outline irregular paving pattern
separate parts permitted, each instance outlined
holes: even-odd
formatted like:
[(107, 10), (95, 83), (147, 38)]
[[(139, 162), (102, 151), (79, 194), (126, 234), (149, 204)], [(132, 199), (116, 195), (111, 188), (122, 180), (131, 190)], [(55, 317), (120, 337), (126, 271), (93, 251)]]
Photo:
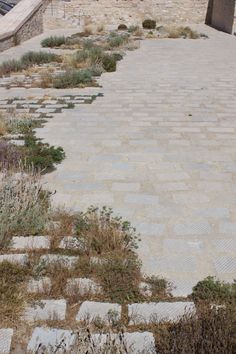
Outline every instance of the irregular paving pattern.
[(210, 35), (210, 40), (144, 40), (139, 50), (128, 54), (120, 64), (116, 73), (103, 75), (101, 79), (102, 87), (93, 91), (104, 93), (104, 97), (98, 97), (93, 104), (75, 108), (68, 113), (59, 114), (42, 129), (38, 130), (38, 135), (52, 144), (61, 145), (66, 150), (67, 159), (51, 174), (45, 177), (50, 186), (58, 191), (54, 198), (55, 202), (79, 209), (98, 204), (111, 206), (117, 212), (126, 217), (136, 226), (142, 237), (139, 253), (143, 262), (143, 271), (149, 274), (163, 275), (176, 284), (175, 295), (187, 295), (197, 281), (211, 274), (232, 282), (236, 275), (235, 242), (233, 236), (236, 230), (236, 201), (235, 194), (236, 160), (235, 156), (236, 142), (235, 102), (236, 86), (235, 76), (236, 70), (236, 50), (234, 37), (204, 27), (199, 30)]

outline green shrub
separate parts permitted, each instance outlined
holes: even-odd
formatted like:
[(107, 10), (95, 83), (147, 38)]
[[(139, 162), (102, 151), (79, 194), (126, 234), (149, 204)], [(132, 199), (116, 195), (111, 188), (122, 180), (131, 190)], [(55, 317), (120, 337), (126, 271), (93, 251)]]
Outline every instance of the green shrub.
[(105, 264), (98, 265), (97, 273), (105, 294), (108, 296), (109, 300), (122, 303), (125, 301), (135, 301), (140, 297), (139, 290), (139, 283), (141, 279), (141, 271), (140, 273), (141, 264), (136, 256), (125, 257), (122, 255), (117, 254), (111, 256), (107, 258)]
[(129, 33), (133, 33), (139, 30), (139, 26), (136, 25), (132, 25), (128, 27), (128, 31)]
[(94, 47), (94, 41), (90, 39), (88, 39), (84, 41), (83, 44), (83, 49), (89, 50), (90, 49), (93, 47)]
[(32, 134), (25, 137), (25, 144), (24, 149), (26, 166), (33, 166), (36, 170), (41, 171), (46, 171), (53, 168), (55, 163), (56, 164), (60, 163), (65, 157), (65, 153), (61, 147), (54, 148), (56, 147), (50, 145), (46, 143), (43, 143), (35, 138)]
[(107, 55), (109, 54), (105, 55), (104, 56), (102, 60), (102, 63), (103, 67), (106, 72), (112, 72), (116, 71), (116, 66), (117, 66), (115, 57), (112, 55)]
[(115, 60), (117, 61), (121, 61), (123, 59), (123, 55), (119, 53), (114, 53), (112, 54)]
[(90, 71), (92, 76), (99, 77), (101, 76), (104, 71), (103, 66), (100, 64), (96, 64), (90, 67), (89, 68)]
[(3, 62), (0, 66), (0, 74), (1, 76), (5, 75), (9, 75), (12, 72), (18, 72), (24, 69), (24, 67), (21, 61), (19, 60), (11, 59), (13, 60), (8, 60)]
[(155, 29), (156, 27), (156, 21), (151, 19), (145, 19), (142, 24), (143, 28), (146, 29)]
[(59, 75), (54, 79), (53, 83), (53, 87), (59, 89), (71, 87), (77, 87), (81, 85), (82, 84), (93, 84), (93, 81), (91, 72), (87, 69), (83, 69), (79, 70), (69, 70), (64, 73)]
[(63, 36), (51, 36), (46, 38), (41, 41), (41, 46), (44, 47), (49, 47), (51, 48), (55, 47), (59, 47), (64, 44), (66, 43), (66, 38)]
[(125, 24), (121, 24), (118, 26), (118, 30), (120, 31), (124, 31), (128, 30), (128, 28)]
[(199, 282), (198, 282), (196, 286), (194, 286), (192, 296), (194, 300), (219, 301), (221, 302), (228, 301), (235, 301), (236, 303), (236, 283), (231, 284), (220, 281), (211, 276), (210, 276), (205, 279)]
[(126, 41), (127, 42), (129, 37), (128, 34), (118, 35), (115, 33), (115, 35), (112, 33), (111, 33), (108, 39), (108, 46), (111, 48), (119, 47), (123, 45)]
[(26, 67), (29, 67), (35, 64), (38, 64), (36, 65), (52, 62), (59, 62), (60, 60), (60, 56), (56, 55), (57, 54), (41, 51), (37, 52), (31, 51), (29, 51), (22, 56), (21, 59), (22, 64)]

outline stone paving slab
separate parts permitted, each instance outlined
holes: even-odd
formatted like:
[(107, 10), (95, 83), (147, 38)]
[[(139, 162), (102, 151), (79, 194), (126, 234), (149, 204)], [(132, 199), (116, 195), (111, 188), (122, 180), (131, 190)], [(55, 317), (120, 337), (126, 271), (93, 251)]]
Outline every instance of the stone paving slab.
[(41, 300), (34, 304), (30, 306), (27, 306), (25, 310), (22, 318), (28, 322), (32, 322), (40, 320), (64, 320), (66, 315), (66, 300), (62, 299), (60, 300)]
[(51, 289), (52, 284), (51, 283), (51, 279), (48, 277), (43, 277), (39, 279), (30, 279), (27, 285), (27, 291), (30, 293), (40, 293), (49, 292)]
[(67, 294), (72, 295), (72, 294), (77, 295), (84, 296), (90, 294), (94, 295), (99, 294), (102, 292), (102, 287), (94, 281), (88, 278), (71, 278), (73, 279), (68, 279), (66, 287), (66, 290)]
[(107, 324), (111, 323), (114, 319), (114, 321), (119, 321), (121, 317), (121, 306), (117, 304), (113, 303), (95, 302), (90, 301), (87, 301), (83, 302), (76, 316), (76, 321), (85, 321), (92, 322), (97, 320), (101, 320), (103, 322)]
[(44, 266), (51, 266), (58, 265), (66, 267), (72, 267), (79, 259), (79, 257), (77, 256), (71, 256), (52, 254), (48, 254), (46, 255), (42, 255), (39, 260), (39, 267)]
[(49, 237), (45, 236), (30, 236), (26, 237), (22, 236), (17, 236), (12, 238), (11, 248), (16, 250), (20, 250), (41, 249), (49, 249), (50, 247), (50, 241)]
[(2, 354), (6, 354), (10, 353), (11, 347), (12, 338), (13, 334), (13, 329), (9, 329), (9, 328), (7, 329), (0, 329), (0, 353)]
[(27, 265), (29, 260), (27, 254), (7, 254), (5, 255), (0, 255), (0, 262), (2, 262), (6, 261), (12, 263), (14, 263), (22, 265)]
[(175, 322), (182, 316), (186, 313), (195, 313), (195, 306), (193, 302), (160, 302), (158, 303), (146, 303), (134, 304), (128, 305), (128, 315), (130, 320), (129, 325), (145, 323), (148, 324), (152, 323), (169, 322)]
[[(60, 329), (52, 328), (48, 328), (36, 327), (34, 330), (27, 347), (27, 352), (34, 352), (41, 353), (41, 351), (49, 350), (53, 351), (60, 346), (62, 350), (66, 350), (69, 352), (73, 347), (73, 345), (76, 341), (76, 334), (69, 330)], [(129, 350), (129, 354), (138, 354), (143, 351), (148, 354), (155, 353), (155, 343), (153, 334), (149, 332), (133, 332), (129, 333), (124, 333), (122, 336), (122, 340), (126, 345)], [(107, 339), (108, 334), (92, 334), (91, 337), (92, 343), (98, 347), (98, 348), (105, 344)], [(120, 336), (116, 334), (109, 334), (115, 342), (120, 343)]]

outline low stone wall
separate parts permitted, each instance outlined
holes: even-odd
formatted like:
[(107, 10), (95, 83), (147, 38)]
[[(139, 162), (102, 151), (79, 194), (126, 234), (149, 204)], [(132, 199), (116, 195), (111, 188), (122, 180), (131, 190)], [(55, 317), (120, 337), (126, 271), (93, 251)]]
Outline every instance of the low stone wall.
[(22, 42), (30, 38), (43, 32), (43, 13), (49, 2), (48, 0), (21, 0), (9, 13), (0, 19), (0, 52), (5, 50)]

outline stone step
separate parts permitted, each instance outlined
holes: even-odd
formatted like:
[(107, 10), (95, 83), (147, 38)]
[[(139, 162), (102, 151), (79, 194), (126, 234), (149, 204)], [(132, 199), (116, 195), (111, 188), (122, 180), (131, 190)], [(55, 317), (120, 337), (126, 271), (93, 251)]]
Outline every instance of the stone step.
[(66, 267), (72, 267), (79, 259), (79, 257), (77, 256), (70, 256), (54, 254), (48, 254), (40, 257), (38, 266), (41, 267), (46, 266), (51, 266), (58, 265)]
[(99, 284), (92, 280), (88, 278), (73, 278), (67, 280), (66, 291), (68, 295), (79, 295), (77, 296), (92, 295), (101, 294), (102, 292), (102, 288)]
[(128, 306), (129, 325), (147, 324), (165, 322), (175, 322), (186, 313), (195, 313), (196, 309), (193, 302), (151, 302), (149, 303), (135, 303)]
[(28, 236), (26, 237), (22, 236), (18, 236), (12, 238), (11, 246), (10, 247), (15, 250), (25, 250), (44, 249), (49, 249), (50, 247), (50, 240), (49, 236)]
[(28, 264), (29, 261), (28, 256), (27, 254), (3, 254), (5, 255), (0, 255), (0, 263), (6, 261), (10, 263), (18, 264), (23, 266)]
[[(153, 334), (150, 332), (134, 332), (128, 333), (126, 332), (122, 334), (92, 334), (90, 340), (84, 341), (84, 345), (85, 353), (90, 348), (94, 350), (101, 348), (106, 343), (108, 338), (111, 338), (119, 347), (127, 348), (127, 352), (130, 354), (136, 354), (141, 353), (152, 354), (156, 353), (155, 348), (155, 342)], [(76, 346), (77, 338), (77, 334), (72, 331), (60, 329), (36, 327), (34, 330), (27, 347), (27, 352), (36, 352), (40, 354), (56, 352), (59, 347), (66, 352), (69, 352), (73, 349), (78, 348), (78, 343)], [(83, 343), (80, 342), (80, 349), (83, 345)]]
[(12, 338), (13, 334), (13, 329), (8, 328), (6, 329), (0, 329), (0, 353), (2, 354), (6, 354), (10, 353), (11, 347)]
[(56, 321), (61, 320), (65, 320), (67, 303), (65, 299), (61, 299), (59, 300), (42, 300), (38, 301), (34, 304), (30, 305), (26, 307), (22, 318), (26, 321), (28, 322), (32, 322), (40, 320), (44, 321), (49, 320), (54, 320)]
[(96, 302), (90, 301), (87, 301), (83, 302), (76, 316), (76, 321), (85, 321), (90, 323), (98, 320), (108, 325), (112, 323), (113, 322), (118, 322), (121, 318), (121, 305), (114, 303)]

